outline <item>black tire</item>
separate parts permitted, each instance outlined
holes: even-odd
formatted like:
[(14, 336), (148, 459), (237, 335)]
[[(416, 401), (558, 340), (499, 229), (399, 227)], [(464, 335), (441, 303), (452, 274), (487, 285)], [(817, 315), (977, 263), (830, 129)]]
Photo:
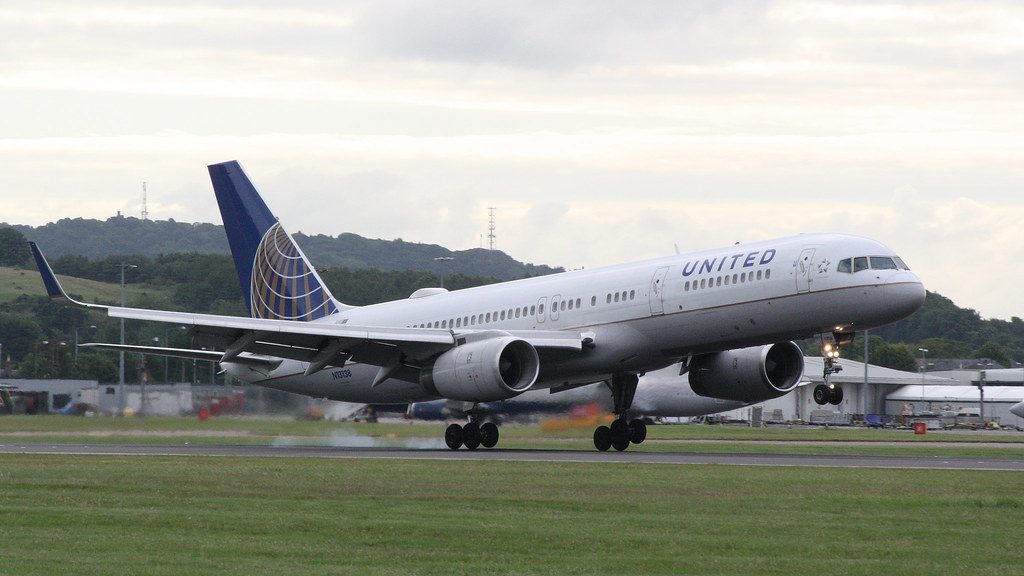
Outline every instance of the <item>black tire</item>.
[(645, 441), (647, 434), (647, 425), (642, 419), (634, 419), (629, 423), (630, 437), (630, 442), (634, 444), (641, 444)]
[(628, 448), (630, 443), (630, 427), (626, 420), (622, 419), (617, 419), (610, 425), (611, 443), (613, 448), (618, 451), (622, 451)]
[(841, 404), (844, 396), (842, 387), (837, 386), (830, 391), (828, 400), (829, 404), (835, 405), (837, 406)]
[(813, 394), (813, 398), (815, 402), (819, 405), (823, 405), (828, 403), (830, 395), (828, 387), (823, 384), (820, 384), (814, 387)]
[(448, 447), (453, 450), (458, 450), (463, 444), (463, 428), (457, 424), (450, 424), (445, 431), (445, 442)]
[(595, 448), (600, 451), (608, 451), (612, 444), (611, 431), (607, 426), (602, 425), (595, 429), (594, 436), (594, 440)]
[(463, 426), (463, 443), (468, 450), (475, 450), (481, 445), (481, 434), (479, 425), (475, 423), (471, 422)]
[(491, 422), (487, 422), (480, 426), (480, 432), (481, 438), (480, 442), (483, 447), (488, 448), (493, 448), (498, 443), (499, 437), (499, 431), (497, 425)]

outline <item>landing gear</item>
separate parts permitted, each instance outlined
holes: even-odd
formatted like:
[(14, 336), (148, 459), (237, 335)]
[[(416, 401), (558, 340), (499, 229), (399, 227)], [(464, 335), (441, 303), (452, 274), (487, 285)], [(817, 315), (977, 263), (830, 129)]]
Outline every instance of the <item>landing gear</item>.
[(481, 446), (492, 449), (499, 441), (499, 431), (497, 425), (492, 422), (479, 423), (477, 416), (471, 408), (469, 412), (470, 422), (464, 425), (454, 424), (449, 425), (445, 432), (445, 443), (451, 450), (457, 450), (463, 446), (470, 450), (474, 450)]
[(821, 384), (817, 385), (813, 391), (813, 398), (818, 405), (831, 404), (837, 406), (841, 404), (844, 396), (842, 387), (830, 383), (829, 385)]
[[(842, 370), (842, 366), (838, 364), (839, 352), (839, 343), (833, 334), (828, 334), (829, 338), (822, 334), (822, 347), (824, 358), (823, 383), (816, 386), (813, 391), (813, 399), (818, 405), (831, 404), (837, 406), (841, 404), (844, 397), (842, 387), (831, 382), (831, 375)], [(849, 334), (843, 334), (844, 340), (852, 341), (853, 335)]]
[(612, 393), (616, 418), (610, 426), (599, 426), (594, 433), (594, 444), (596, 449), (600, 451), (606, 451), (612, 448), (618, 451), (622, 451), (628, 448), (630, 444), (641, 444), (646, 438), (647, 433), (646, 424), (640, 419), (628, 420), (628, 412), (634, 397), (638, 380), (638, 376), (634, 374), (615, 374), (609, 383)]

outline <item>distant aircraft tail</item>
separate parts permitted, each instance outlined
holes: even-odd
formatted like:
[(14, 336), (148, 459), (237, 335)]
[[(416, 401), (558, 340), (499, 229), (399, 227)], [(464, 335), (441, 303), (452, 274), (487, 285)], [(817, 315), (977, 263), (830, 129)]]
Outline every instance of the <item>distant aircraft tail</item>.
[(208, 166), (245, 300), (252, 318), (310, 321), (328, 316), (346, 307), (335, 300), (294, 240), (283, 229), (264, 202), (236, 160)]

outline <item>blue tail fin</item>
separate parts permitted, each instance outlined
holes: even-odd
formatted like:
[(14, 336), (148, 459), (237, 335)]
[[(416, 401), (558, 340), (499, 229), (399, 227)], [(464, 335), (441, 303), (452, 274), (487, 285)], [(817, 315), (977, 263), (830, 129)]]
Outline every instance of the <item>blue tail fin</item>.
[(285, 232), (259, 195), (237, 161), (232, 161), (208, 166), (244, 297), (252, 317), (290, 320), (309, 321), (334, 314), (341, 306), (333, 297), (292, 238)]

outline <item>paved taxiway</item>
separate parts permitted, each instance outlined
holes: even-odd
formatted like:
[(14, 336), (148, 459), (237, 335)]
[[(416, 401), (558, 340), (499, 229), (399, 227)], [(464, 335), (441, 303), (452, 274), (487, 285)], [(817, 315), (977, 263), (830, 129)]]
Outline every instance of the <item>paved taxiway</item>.
[(479, 460), (547, 462), (591, 462), (682, 464), (721, 464), (728, 465), (870, 468), (1024, 471), (1024, 458), (974, 458), (841, 455), (820, 455), (651, 452), (638, 451), (610, 452), (555, 450), (469, 450), (341, 447), (217, 445), (191, 444), (135, 444), (13, 442), (0, 444), (0, 454), (114, 455), (119, 456), (191, 456), (365, 458), (438, 460)]

